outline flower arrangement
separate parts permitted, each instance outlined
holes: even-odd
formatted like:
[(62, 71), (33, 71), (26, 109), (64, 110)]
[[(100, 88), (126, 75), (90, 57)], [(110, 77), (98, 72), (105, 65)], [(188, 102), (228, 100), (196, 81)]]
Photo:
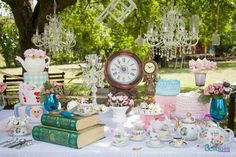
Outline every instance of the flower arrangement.
[(32, 49), (28, 49), (24, 52), (24, 56), (27, 57), (38, 57), (36, 58), (42, 57), (42, 58), (46, 56), (46, 52), (42, 50), (38, 49), (36, 49), (30, 48)]
[(209, 85), (203, 90), (203, 94), (201, 95), (200, 96), (198, 100), (204, 103), (208, 103), (209, 102), (211, 97), (217, 98), (218, 97), (224, 97), (229, 95), (233, 92), (233, 88), (231, 86), (229, 82), (222, 82), (224, 83), (220, 82), (222, 83), (214, 83)]
[(152, 103), (148, 104), (147, 102), (141, 102), (140, 106), (138, 108), (138, 112), (137, 110), (138, 114), (154, 115), (162, 114), (163, 112), (163, 111), (160, 106), (161, 105), (154, 103), (156, 104)]
[(130, 107), (134, 106), (134, 100), (129, 98), (127, 95), (114, 95), (111, 93), (109, 93), (108, 96), (108, 104), (109, 106), (118, 107), (128, 106)]
[(58, 99), (62, 99), (64, 95), (63, 87), (63, 83), (59, 83), (55, 81), (49, 82), (51, 81), (47, 81), (44, 83), (44, 87), (40, 89), (42, 90), (41, 91), (40, 96), (41, 100), (44, 100), (46, 96), (47, 95), (55, 93), (56, 94), (56, 98)]
[(0, 94), (1, 94), (5, 91), (7, 87), (6, 83), (0, 82)]
[(212, 61), (210, 61), (205, 58), (202, 60), (198, 58), (196, 61), (192, 59), (192, 60), (189, 61), (189, 67), (194, 73), (199, 72), (205, 72), (205, 73), (209, 70), (211, 70), (216, 69), (217, 65), (217, 63)]
[(51, 81), (46, 81), (44, 84), (44, 86), (41, 90), (42, 94), (44, 94), (57, 93), (59, 95), (63, 95), (63, 89), (62, 91), (63, 84), (61, 83), (59, 83), (55, 81), (49, 82)]

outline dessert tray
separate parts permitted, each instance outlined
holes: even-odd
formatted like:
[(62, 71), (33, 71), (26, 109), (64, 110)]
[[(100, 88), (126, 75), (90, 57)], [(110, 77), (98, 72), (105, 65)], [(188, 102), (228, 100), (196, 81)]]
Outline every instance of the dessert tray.
[(163, 110), (161, 108), (159, 104), (156, 104), (152, 103), (148, 104), (147, 102), (143, 102), (140, 104), (141, 105), (133, 109), (136, 114), (145, 115), (159, 115), (163, 114)]

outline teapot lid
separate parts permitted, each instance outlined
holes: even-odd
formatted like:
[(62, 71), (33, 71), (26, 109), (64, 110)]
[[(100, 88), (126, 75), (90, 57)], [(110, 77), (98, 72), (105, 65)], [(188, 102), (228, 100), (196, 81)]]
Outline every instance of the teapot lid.
[(182, 120), (184, 124), (185, 123), (191, 124), (196, 122), (197, 121), (193, 118), (191, 113), (189, 111), (186, 115), (186, 116), (187, 117)]

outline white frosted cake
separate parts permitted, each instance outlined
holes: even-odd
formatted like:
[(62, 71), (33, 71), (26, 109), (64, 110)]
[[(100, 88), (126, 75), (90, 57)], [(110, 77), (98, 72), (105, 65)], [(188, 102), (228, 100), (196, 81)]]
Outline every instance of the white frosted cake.
[(182, 93), (177, 96), (176, 105), (176, 116), (181, 118), (185, 117), (188, 112), (190, 112), (194, 118), (204, 118), (205, 115), (209, 113), (209, 104), (202, 104), (202, 103), (198, 101), (198, 96), (199, 98), (200, 94), (195, 92), (190, 92), (188, 93)]

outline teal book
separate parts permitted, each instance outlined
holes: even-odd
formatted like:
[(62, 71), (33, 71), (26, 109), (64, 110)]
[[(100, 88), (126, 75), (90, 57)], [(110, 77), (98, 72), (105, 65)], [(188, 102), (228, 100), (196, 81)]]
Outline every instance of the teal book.
[(83, 148), (83, 147), (88, 145), (101, 139), (104, 138), (104, 125), (96, 125), (92, 127), (91, 127), (78, 131), (74, 131), (57, 128), (50, 127), (46, 126), (37, 126), (33, 127), (32, 134), (33, 138), (38, 141), (48, 142), (49, 143), (61, 145), (73, 148)]
[(68, 130), (78, 131), (95, 125), (99, 124), (99, 119), (98, 114), (96, 114), (89, 116), (85, 117), (75, 116), (72, 118), (67, 118), (57, 114), (43, 114), (41, 118), (41, 121), (42, 125), (48, 126), (65, 129)]

